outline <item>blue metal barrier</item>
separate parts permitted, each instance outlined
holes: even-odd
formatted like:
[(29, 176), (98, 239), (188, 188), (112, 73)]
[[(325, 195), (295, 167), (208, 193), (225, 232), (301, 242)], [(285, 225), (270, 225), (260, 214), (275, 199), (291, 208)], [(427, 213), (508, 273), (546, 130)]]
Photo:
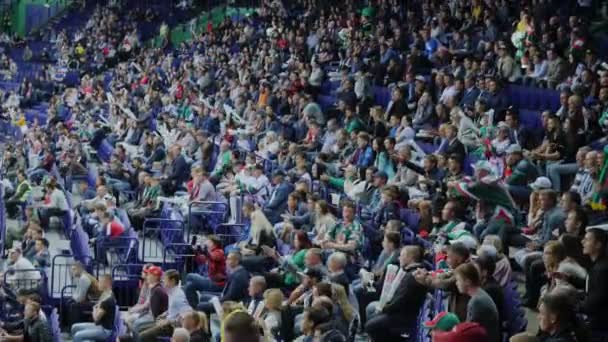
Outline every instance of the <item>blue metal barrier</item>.
[[(73, 255), (69, 254), (60, 254), (54, 256), (51, 264), (50, 289), (50, 299), (54, 305), (58, 304), (62, 297), (62, 290), (67, 286), (72, 285), (72, 279), (71, 268), (75, 263), (77, 261)], [(84, 261), (78, 260), (82, 262), (85, 267), (86, 271), (96, 277), (99, 275), (99, 266), (94, 262), (92, 257), (88, 256)]]
[(247, 225), (245, 224), (221, 224), (216, 228), (215, 234), (221, 241), (224, 248), (237, 243), (240, 242)]
[(210, 201), (193, 201), (188, 206), (188, 232), (186, 240), (190, 240), (190, 236), (193, 232), (193, 224), (194, 218), (202, 216), (205, 220), (202, 223), (209, 228), (208, 231), (213, 232), (217, 226), (225, 221), (228, 211), (228, 206), (226, 202)]
[(186, 258), (193, 258), (195, 255), (190, 244), (186, 243), (172, 243), (163, 247), (163, 269), (175, 269), (179, 271), (185, 271), (185, 266)]
[(4, 251), (5, 247), (6, 235), (6, 231), (7, 227), (6, 222), (6, 208), (4, 200), (4, 190), (2, 186), (0, 186), (0, 251)]
[[(183, 221), (179, 220), (159, 218), (149, 218), (144, 221), (143, 229), (144, 233), (141, 258), (139, 259), (143, 262), (162, 262), (163, 255), (163, 246), (164, 247), (172, 243), (185, 243), (184, 237), (185, 225)], [(162, 247), (159, 247), (154, 241), (159, 238)]]
[(120, 264), (113, 267), (111, 271), (111, 275), (113, 280), (113, 290), (118, 306), (122, 308), (127, 308), (131, 307), (137, 303), (142, 270), (144, 265), (137, 263), (132, 264)]

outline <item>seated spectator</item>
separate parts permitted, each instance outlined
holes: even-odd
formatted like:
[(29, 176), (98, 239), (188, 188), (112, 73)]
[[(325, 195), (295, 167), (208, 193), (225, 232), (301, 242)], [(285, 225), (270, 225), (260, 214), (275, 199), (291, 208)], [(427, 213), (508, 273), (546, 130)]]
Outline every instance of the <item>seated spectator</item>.
[(84, 313), (92, 308), (93, 302), (98, 300), (101, 294), (102, 290), (96, 278), (91, 275), (84, 269), (84, 265), (77, 261), (71, 268), (71, 272), (77, 287), (73, 290), (71, 298), (64, 305), (62, 312), (66, 312), (70, 314), (62, 316), (63, 320), (65, 326), (71, 326), (76, 323), (81, 322), (86, 320)]
[[(265, 311), (262, 316), (258, 317), (263, 320), (266, 329), (274, 335), (272, 336), (276, 336), (280, 327), (282, 323), (282, 312), (284, 296), (280, 289), (267, 289), (263, 294), (264, 302), (264, 307)], [(255, 318), (255, 313), (253, 313), (253, 314)]]
[(608, 316), (606, 312), (606, 305), (608, 298), (606, 292), (602, 290), (608, 280), (608, 260), (606, 256), (606, 250), (608, 238), (606, 226), (600, 226), (588, 227), (583, 242), (583, 253), (591, 259), (591, 265), (588, 270), (588, 274), (585, 299), (582, 304), (581, 311), (588, 316), (592, 335), (600, 335), (605, 334), (608, 326), (606, 320)]
[(183, 328), (175, 328), (171, 336), (171, 341), (174, 342), (190, 342), (190, 335), (189, 331)]
[(191, 342), (206, 342), (210, 341), (210, 335), (208, 329), (209, 324), (207, 317), (204, 313), (195, 311), (191, 311), (184, 314), (182, 321), (182, 327), (188, 331), (190, 339), (188, 340)]
[(183, 315), (192, 310), (180, 285), (180, 279), (179, 272), (175, 270), (169, 270), (164, 273), (163, 281), (168, 297), (168, 305), (167, 310), (156, 318), (153, 326), (141, 331), (138, 338), (143, 341), (154, 340), (160, 336), (170, 336), (173, 332), (174, 328), (179, 327)]
[[(250, 277), (248, 271), (240, 264), (242, 256), (239, 252), (234, 251), (229, 253), (226, 259), (226, 266), (230, 271), (223, 290), (219, 298), (220, 303), (231, 301), (239, 302), (245, 300), (248, 294), (248, 286)], [(213, 313), (215, 310), (210, 302), (211, 296), (206, 294), (197, 298), (192, 298), (193, 300), (198, 299), (198, 302), (193, 302), (193, 304), (197, 303), (196, 308), (208, 314)]]
[(314, 224), (313, 229), (314, 237), (313, 241), (315, 245), (320, 245), (319, 241), (323, 241), (327, 232), (336, 224), (336, 219), (329, 209), (329, 206), (327, 202), (323, 200), (318, 200), (315, 205), (315, 211), (313, 217)]
[(527, 269), (529, 258), (535, 255), (539, 255), (541, 246), (553, 239), (553, 232), (559, 229), (563, 223), (565, 216), (561, 208), (557, 204), (557, 194), (551, 190), (542, 190), (539, 195), (540, 201), (540, 207), (543, 212), (542, 224), (535, 238), (531, 239), (523, 235), (511, 236), (508, 238), (512, 246), (520, 246), (525, 243), (525, 248), (521, 249), (514, 254), (514, 259), (522, 268)]
[(157, 199), (161, 192), (160, 180), (147, 174), (144, 174), (144, 187), (141, 196), (132, 207), (132, 209), (128, 209), (128, 215), (133, 227), (136, 229), (140, 230), (143, 225), (143, 222), (145, 218), (153, 214), (157, 209), (158, 204)]
[(290, 305), (295, 306), (301, 306), (306, 308), (311, 306), (314, 292), (313, 289), (316, 285), (322, 281), (324, 277), (324, 270), (319, 267), (311, 267), (306, 269), (302, 276), (300, 285), (293, 291), (291, 293), (287, 301)]
[(57, 217), (62, 218), (67, 214), (70, 209), (67, 200), (66, 196), (62, 190), (58, 188), (56, 180), (52, 179), (45, 185), (46, 194), (44, 202), (39, 205), (39, 214), (41, 225), (44, 229), (48, 229), (49, 225), (49, 221), (51, 217)]
[(257, 342), (260, 338), (260, 328), (253, 317), (248, 313), (240, 311), (236, 311), (232, 314), (229, 314), (224, 321), (222, 331), (223, 341), (228, 342)]
[(505, 311), (503, 287), (495, 280), (493, 275), (495, 271), (496, 262), (494, 257), (487, 254), (486, 255), (482, 255), (473, 260), (473, 263), (479, 272), (481, 281), (481, 287), (490, 297), (496, 306), (499, 317), (499, 322), (503, 323), (502, 316)]
[(272, 225), (265, 216), (263, 211), (256, 207), (251, 203), (245, 203), (243, 207), (243, 213), (245, 218), (249, 219), (250, 225), (248, 234), (244, 241), (238, 243), (239, 249), (244, 258), (244, 262), (243, 266), (252, 272), (256, 271), (269, 270), (268, 266), (272, 264), (272, 260), (263, 254), (263, 250), (262, 246), (275, 247), (277, 243), (276, 237)]
[(5, 248), (9, 249), (13, 247), (15, 241), (26, 239), (28, 235), (32, 228), (35, 228), (41, 231), (40, 221), (36, 212), (33, 207), (26, 207), (24, 213), (25, 219), (20, 229), (14, 229), (14, 227), (7, 227), (6, 236)]
[(169, 299), (167, 292), (161, 283), (162, 271), (160, 267), (152, 265), (146, 268), (142, 271), (145, 277), (145, 285), (148, 290), (148, 298), (144, 303), (139, 316), (133, 320), (130, 328), (133, 333), (138, 334), (154, 325), (155, 321), (163, 314), (167, 311)]
[(117, 313), (117, 306), (116, 301), (112, 292), (112, 279), (110, 275), (103, 275), (100, 280), (100, 289), (102, 292), (99, 302), (93, 307), (93, 322), (77, 323), (71, 327), (71, 334), (74, 341), (78, 342), (92, 340), (106, 340), (111, 335), (114, 324), (115, 316)]
[(510, 174), (505, 178), (505, 182), (510, 193), (517, 198), (526, 198), (530, 196), (531, 191), (527, 184), (531, 183), (536, 178), (537, 172), (533, 165), (525, 158), (522, 150), (519, 145), (511, 145), (506, 151), (507, 156), (506, 159), (507, 169)]
[(422, 269), (417, 270), (414, 274), (418, 282), (430, 288), (441, 289), (450, 292), (448, 303), (448, 311), (455, 313), (461, 321), (465, 321), (467, 317), (467, 306), (469, 299), (467, 295), (459, 293), (456, 283), (456, 279), (453, 270), (465, 263), (469, 262), (470, 255), (470, 251), (463, 243), (456, 242), (448, 246), (447, 253), (445, 261), (451, 272), (448, 272), (432, 274)]
[(426, 297), (427, 288), (416, 280), (413, 272), (417, 269), (422, 267), (422, 252), (420, 248), (416, 246), (407, 246), (401, 249), (401, 253), (399, 258), (400, 268), (400, 272), (405, 272), (399, 283), (394, 285), (396, 289), (393, 293), (392, 298), (387, 299), (386, 303), (380, 302), (372, 302), (366, 310), (367, 322), (365, 325), (365, 330), (370, 336), (373, 341), (379, 341), (383, 338), (393, 338), (409, 331), (417, 321), (418, 312), (422, 306)]
[[(306, 269), (310, 263), (306, 263), (311, 257), (307, 255), (312, 251), (312, 244), (305, 232), (301, 231), (296, 231), (293, 236), (293, 246), (294, 248), (291, 255), (283, 257), (275, 250), (268, 247), (263, 248), (266, 255), (274, 259), (279, 266), (279, 270), (270, 272), (265, 274), (266, 279), (272, 286), (268, 286), (281, 288), (285, 287), (289, 288), (293, 288), (298, 284), (300, 276), (298, 274)], [(320, 260), (320, 250), (318, 254)]]
[(48, 249), (49, 245), (49, 241), (44, 238), (38, 238), (35, 242), (35, 254), (33, 257), (32, 264), (37, 268), (48, 269), (51, 265), (51, 258), (50, 253)]
[(226, 271), (226, 259), (221, 242), (218, 237), (210, 234), (207, 238), (203, 247), (199, 246), (195, 246), (196, 260), (197, 264), (201, 266), (206, 266), (207, 277), (197, 273), (191, 273), (186, 276), (183, 287), (185, 293), (190, 304), (195, 308), (198, 303), (198, 291), (205, 292), (222, 292), (226, 283), (227, 276)]
[(41, 304), (34, 301), (28, 301), (25, 305), (24, 311), (23, 330), (21, 335), (8, 335), (4, 330), (0, 331), (3, 340), (12, 342), (17, 341), (25, 341), (48, 342), (54, 341), (50, 325), (46, 318), (40, 315), (41, 309)]
[(0, 279), (6, 280), (4, 284), (14, 291), (22, 288), (29, 289), (38, 289), (41, 278), (41, 274), (33, 265), (29, 260), (22, 255), (21, 247), (13, 247), (9, 252), (9, 261), (7, 266), (6, 277), (4, 277), (5, 273), (0, 273)]
[(589, 339), (589, 332), (585, 329), (584, 325), (576, 314), (574, 306), (573, 300), (566, 295), (557, 291), (544, 296), (541, 300), (539, 308), (539, 329), (537, 337), (539, 341), (547, 341), (561, 339), (567, 339), (581, 341)]
[(264, 213), (271, 223), (276, 224), (280, 219), (280, 214), (284, 212), (287, 206), (287, 199), (293, 188), (285, 179), (285, 173), (281, 171), (277, 171), (273, 174), (272, 183), (274, 187), (270, 194), (269, 198), (263, 208)]
[(328, 280), (336, 284), (343, 286), (346, 292), (349, 293), (349, 284), (350, 282), (348, 277), (345, 273), (345, 269), (347, 265), (347, 258), (345, 254), (340, 252), (334, 252), (329, 256), (327, 260)]
[(350, 202), (344, 202), (342, 206), (342, 221), (338, 223), (327, 232), (326, 239), (320, 243), (324, 249), (341, 251), (350, 254), (356, 254), (362, 246), (363, 240), (363, 232), (360, 224), (356, 219), (355, 213), (356, 209), (354, 203)]
[(31, 186), (27, 179), (25, 174), (23, 171), (19, 170), (16, 175), (17, 175), (17, 183), (16, 190), (6, 201), (6, 207), (7, 213), (9, 217), (16, 217), (17, 211), (19, 207), (24, 205), (28, 200), (30, 196), (31, 192)]
[(495, 269), (493, 276), (496, 281), (504, 288), (511, 281), (512, 273), (511, 265), (509, 260), (502, 251), (502, 244), (500, 238), (496, 235), (487, 235), (484, 239), (481, 245), (477, 251), (477, 256), (487, 255), (494, 258), (496, 260)]
[(138, 298), (136, 304), (128, 309), (124, 317), (125, 324), (129, 330), (133, 331), (133, 323), (139, 318), (149, 312), (150, 306), (150, 295), (151, 289), (147, 277), (147, 272), (151, 266), (155, 266), (152, 264), (145, 264), (142, 268), (139, 290)]

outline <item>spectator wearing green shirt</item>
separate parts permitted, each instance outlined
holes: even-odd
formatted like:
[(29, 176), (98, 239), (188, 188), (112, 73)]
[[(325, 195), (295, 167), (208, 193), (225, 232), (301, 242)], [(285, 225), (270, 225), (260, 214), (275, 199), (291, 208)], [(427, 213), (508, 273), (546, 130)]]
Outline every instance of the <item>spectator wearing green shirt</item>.
[(506, 152), (507, 156), (506, 162), (508, 167), (511, 169), (511, 173), (505, 180), (508, 189), (512, 196), (523, 199), (527, 199), (530, 195), (532, 191), (528, 184), (536, 179), (537, 173), (536, 169), (533, 164), (524, 157), (522, 149), (519, 145), (513, 144), (507, 148)]
[(17, 176), (18, 184), (15, 193), (7, 200), (6, 204), (7, 214), (11, 217), (15, 217), (17, 210), (18, 206), (24, 204), (27, 200), (30, 194), (32, 189), (30, 183), (29, 183), (25, 174), (22, 170), (17, 171)]
[(356, 207), (354, 203), (347, 200), (342, 206), (342, 221), (338, 223), (332, 228), (328, 232), (326, 240), (322, 242), (323, 249), (337, 250), (351, 254), (355, 254), (363, 245), (363, 234), (362, 227), (358, 220), (355, 219)]
[(361, 131), (364, 127), (364, 126), (361, 120), (357, 117), (355, 112), (353, 108), (349, 106), (346, 106), (344, 110), (344, 125), (345, 129), (349, 134), (355, 131)]

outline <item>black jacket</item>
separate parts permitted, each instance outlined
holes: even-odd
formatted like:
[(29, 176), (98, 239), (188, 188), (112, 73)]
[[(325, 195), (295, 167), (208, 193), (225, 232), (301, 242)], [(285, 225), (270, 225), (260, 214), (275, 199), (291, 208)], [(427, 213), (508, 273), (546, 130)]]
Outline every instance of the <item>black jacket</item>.
[(401, 281), (397, 288), (393, 297), (382, 309), (382, 313), (401, 317), (403, 322), (412, 321), (416, 321), (419, 312), (423, 305), (426, 298), (427, 288), (416, 280), (412, 272), (419, 268), (423, 268), (422, 264), (416, 263), (405, 267), (406, 274)]
[(242, 301), (248, 297), (249, 275), (248, 271), (244, 267), (240, 266), (230, 274), (228, 278), (220, 300), (220, 302), (231, 301), (235, 301), (237, 302)]
[(24, 328), (23, 335), (24, 341), (33, 342), (50, 342), (53, 340), (50, 327), (48, 321), (40, 319), (38, 316), (35, 320), (24, 319)]
[(591, 329), (608, 332), (608, 291), (605, 290), (608, 283), (608, 256), (595, 261), (589, 270), (587, 284), (587, 296), (582, 307), (584, 313), (588, 315)]

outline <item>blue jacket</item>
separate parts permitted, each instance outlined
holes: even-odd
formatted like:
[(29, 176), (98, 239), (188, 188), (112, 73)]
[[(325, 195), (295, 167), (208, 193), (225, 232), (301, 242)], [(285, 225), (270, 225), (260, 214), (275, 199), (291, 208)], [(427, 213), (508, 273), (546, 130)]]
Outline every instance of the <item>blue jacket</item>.
[(189, 176), (189, 168), (188, 164), (183, 156), (184, 155), (179, 155), (173, 162), (171, 166), (171, 171), (168, 177), (170, 181), (175, 181), (179, 185), (188, 180)]
[(287, 182), (283, 182), (283, 183), (276, 185), (271, 193), (268, 201), (264, 207), (264, 213), (272, 224), (274, 224), (280, 220), (280, 214), (285, 212), (287, 207), (287, 200), (288, 196), (293, 190), (293, 186)]
[(248, 271), (243, 267), (239, 266), (229, 275), (225, 286), (220, 299), (220, 302), (231, 301), (240, 302), (248, 298), (248, 289), (250, 276)]
[(474, 106), (474, 105), (480, 94), (480, 90), (476, 87), (471, 88), (473, 89), (465, 89), (463, 92), (463, 96), (460, 102), (460, 106), (462, 107), (466, 105), (470, 106)]
[(372, 165), (374, 161), (374, 154), (371, 146), (368, 145), (362, 152), (361, 150), (355, 161), (357, 166), (361, 168), (366, 168)]

